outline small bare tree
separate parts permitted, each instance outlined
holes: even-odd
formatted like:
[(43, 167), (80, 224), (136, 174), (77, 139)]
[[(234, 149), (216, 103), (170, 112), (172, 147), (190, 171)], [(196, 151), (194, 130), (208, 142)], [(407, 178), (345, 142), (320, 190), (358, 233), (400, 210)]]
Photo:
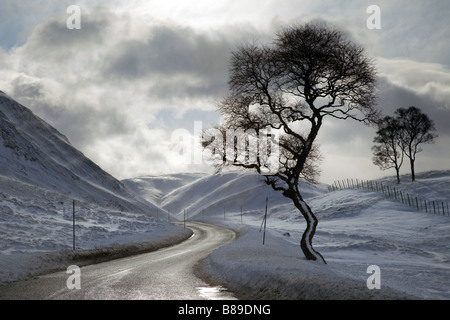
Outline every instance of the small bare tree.
[(411, 180), (415, 182), (415, 166), (416, 154), (423, 150), (418, 146), (421, 144), (427, 144), (434, 143), (436, 136), (434, 122), (418, 108), (411, 105), (409, 108), (400, 108), (395, 111), (397, 118), (401, 128), (400, 133), (400, 145), (403, 151), (410, 161), (411, 176)]
[(375, 84), (376, 73), (373, 62), (366, 57), (363, 48), (349, 40), (345, 34), (325, 24), (306, 24), (284, 28), (278, 33), (272, 45), (257, 45), (251, 44), (242, 46), (232, 53), (229, 75), (229, 95), (219, 104), (219, 109), (223, 115), (223, 120), (213, 133), (203, 135), (203, 146), (214, 154), (220, 163), (217, 167), (219, 170), (226, 165), (252, 169), (265, 176), (265, 182), (291, 200), (304, 217), (307, 225), (300, 242), (300, 246), (307, 260), (320, 260), (326, 263), (322, 255), (312, 247), (312, 241), (318, 221), (308, 204), (304, 201), (299, 188), (299, 181), (302, 177), (312, 181), (317, 181), (318, 169), (317, 161), (320, 156), (315, 142), (325, 117), (331, 117), (344, 120), (353, 119), (367, 123), (377, 117), (379, 113), (375, 107)]
[(378, 166), (383, 170), (394, 168), (396, 171), (397, 183), (400, 183), (400, 169), (403, 163), (404, 153), (400, 146), (401, 131), (402, 129), (398, 120), (398, 119), (387, 116), (377, 123), (378, 129), (375, 137), (373, 141), (375, 144), (372, 149), (374, 155), (373, 159), (373, 163)]

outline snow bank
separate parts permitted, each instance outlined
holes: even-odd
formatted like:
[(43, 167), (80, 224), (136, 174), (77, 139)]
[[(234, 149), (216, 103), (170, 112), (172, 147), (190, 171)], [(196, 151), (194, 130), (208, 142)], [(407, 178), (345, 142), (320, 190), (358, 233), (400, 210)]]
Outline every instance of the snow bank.
[[(265, 245), (261, 244), (262, 235), (257, 228), (249, 228), (239, 240), (229, 246), (218, 249), (204, 261), (204, 271), (210, 274), (216, 282), (224, 283), (240, 299), (278, 299), (282, 300), (297, 299), (306, 300), (343, 299), (406, 299), (412, 297), (405, 293), (396, 291), (390, 288), (383, 288), (383, 290), (367, 290), (366, 282), (347, 278), (334, 264), (326, 265), (320, 262), (308, 261), (299, 254), (299, 247), (285, 241), (275, 232), (267, 231)], [(362, 277), (369, 276), (363, 272)]]
[[(153, 251), (176, 244), (189, 238), (192, 234), (191, 230), (173, 226), (172, 232), (164, 234), (160, 232), (156, 238), (155, 232), (152, 234), (154, 238), (151, 242), (148, 238), (144, 243), (145, 237), (141, 235), (141, 242), (127, 242), (123, 244), (111, 246), (104, 246), (94, 249), (74, 250), (49, 251), (37, 253), (24, 253), (6, 254), (0, 253), (0, 285), (38, 275), (66, 269), (71, 265), (83, 266)], [(138, 241), (137, 237), (134, 241)]]

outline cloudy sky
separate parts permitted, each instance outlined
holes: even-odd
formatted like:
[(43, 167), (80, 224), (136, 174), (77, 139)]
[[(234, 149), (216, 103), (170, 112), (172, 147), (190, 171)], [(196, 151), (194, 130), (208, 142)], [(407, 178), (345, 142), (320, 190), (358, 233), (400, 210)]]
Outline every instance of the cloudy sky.
[[(113, 0), (109, 1), (3, 0), (0, 5), (0, 89), (14, 98), (66, 135), (73, 145), (115, 177), (121, 179), (147, 174), (205, 170), (205, 166), (182, 163), (171, 135), (178, 133), (194, 134), (194, 121), (201, 121), (204, 128), (218, 122), (217, 103), (227, 94), (228, 60), (236, 45), (252, 41), (270, 41), (279, 28), (289, 24), (323, 20), (349, 33), (354, 40), (364, 46), (376, 63), (379, 80), (379, 106), (386, 115), (392, 115), (397, 108), (414, 105), (430, 116), (435, 123), (439, 137), (435, 144), (423, 146), (424, 151), (418, 155), (416, 171), (450, 169), (450, 2), (446, 0), (372, 0), (368, 1), (356, 0), (200, 0)], [(375, 129), (350, 121), (327, 121), (320, 134), (319, 142), (324, 156), (321, 180), (328, 183), (341, 178), (356, 178), (367, 179), (394, 174), (394, 171), (381, 171), (372, 162), (371, 147)], [(374, 4), (381, 9), (381, 30), (367, 29), (368, 6)], [(72, 4), (81, 8), (81, 29), (67, 29), (67, 21), (71, 15), (66, 10)], [(406, 164), (401, 172), (408, 173)]]

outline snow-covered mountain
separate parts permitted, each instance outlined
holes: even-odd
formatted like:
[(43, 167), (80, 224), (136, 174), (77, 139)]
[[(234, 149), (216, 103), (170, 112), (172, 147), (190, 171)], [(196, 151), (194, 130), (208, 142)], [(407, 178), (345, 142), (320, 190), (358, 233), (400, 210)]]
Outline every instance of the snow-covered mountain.
[(67, 138), (43, 120), (36, 116), (27, 108), (23, 106), (4, 93), (0, 91), (0, 178), (4, 182), (7, 178), (9, 184), (13, 181), (28, 184), (59, 193), (73, 199), (92, 202), (102, 206), (113, 206), (117, 209), (140, 212), (145, 212), (148, 208), (149, 204), (139, 200), (119, 181), (104, 171), (70, 144)]

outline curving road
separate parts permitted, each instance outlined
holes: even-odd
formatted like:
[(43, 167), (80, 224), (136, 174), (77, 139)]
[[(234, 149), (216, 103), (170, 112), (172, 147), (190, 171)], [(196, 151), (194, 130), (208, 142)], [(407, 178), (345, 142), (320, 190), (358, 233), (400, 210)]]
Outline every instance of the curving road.
[(204, 299), (235, 299), (232, 295), (218, 287), (212, 287), (194, 275), (193, 270), (195, 264), (206, 257), (214, 250), (235, 240), (237, 234), (232, 230), (199, 222), (186, 222), (186, 226), (192, 229), (194, 234), (191, 238), (175, 246), (144, 254), (83, 267), (80, 270), (81, 289), (68, 289), (66, 283), (70, 275), (63, 271), (38, 277), (32, 280), (16, 282), (0, 288), (0, 299), (132, 299), (189, 300)]

